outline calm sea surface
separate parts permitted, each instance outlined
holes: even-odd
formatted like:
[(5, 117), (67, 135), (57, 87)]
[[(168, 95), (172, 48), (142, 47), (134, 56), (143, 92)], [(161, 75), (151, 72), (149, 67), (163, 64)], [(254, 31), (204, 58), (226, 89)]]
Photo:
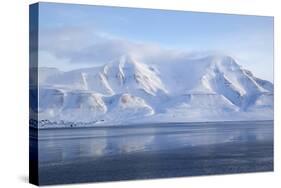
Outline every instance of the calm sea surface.
[[(252, 172), (273, 171), (273, 121), (253, 121), (251, 122), (230, 122), (196, 123), (183, 123), (149, 124), (144, 125), (116, 127), (112, 126), (105, 127), (85, 128), (77, 128), (51, 129), (39, 130), (38, 148), (39, 152), (39, 182), (43, 185), (49, 184), (127, 180), (135, 179), (158, 178), (203, 175)], [(38, 140), (31, 137), (31, 146), (32, 144)]]

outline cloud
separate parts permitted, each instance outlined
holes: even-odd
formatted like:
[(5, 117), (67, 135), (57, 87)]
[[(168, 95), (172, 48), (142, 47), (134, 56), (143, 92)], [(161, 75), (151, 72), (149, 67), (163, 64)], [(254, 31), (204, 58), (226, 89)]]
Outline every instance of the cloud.
[(132, 41), (122, 38), (113, 36), (106, 33), (99, 32), (92, 28), (87, 28), (63, 27), (65, 28), (48, 29), (40, 32), (39, 49), (42, 55), (42, 61), (44, 62), (43, 58), (48, 54), (48, 59), (51, 59), (50, 56), (54, 56), (51, 58), (57, 62), (59, 58), (65, 62), (67, 60), (71, 64), (87, 64), (91, 65), (98, 64), (104, 64), (125, 54), (129, 54), (140, 60), (155, 62), (165, 62), (172, 58), (185, 56), (189, 53), (180, 50), (170, 49), (161, 47), (157, 44)]
[[(44, 30), (40, 30), (39, 47), (39, 58), (40, 66), (49, 66), (56, 67), (67, 70), (105, 64), (126, 54), (129, 54), (137, 59), (146, 63), (157, 64), (185, 61), (187, 57), (190, 57), (195, 55), (205, 56), (209, 54), (219, 53), (221, 52), (230, 55), (239, 60), (239, 64), (255, 73), (258, 76), (272, 81), (272, 71), (264, 71), (265, 64), (268, 70), (273, 70), (273, 61), (271, 52), (274, 49), (267, 49), (268, 45), (261, 43), (264, 41), (272, 41), (269, 39), (264, 39), (260, 36), (251, 35), (251, 37), (243, 38), (237, 36), (229, 37), (221, 37), (229, 40), (218, 41), (215, 46), (209, 46), (215, 51), (209, 51), (199, 52), (181, 49), (173, 49), (162, 46), (156, 43), (128, 40), (130, 39), (115, 36), (108, 33), (101, 32), (95, 28), (90, 26), (80, 27), (67, 27), (44, 28)], [(261, 51), (266, 53), (257, 53)]]

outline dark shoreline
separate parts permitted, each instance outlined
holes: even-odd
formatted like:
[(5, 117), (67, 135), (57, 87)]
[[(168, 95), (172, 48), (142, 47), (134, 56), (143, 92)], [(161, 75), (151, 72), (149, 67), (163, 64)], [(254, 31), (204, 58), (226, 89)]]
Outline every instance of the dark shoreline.
[(215, 124), (217, 125), (224, 124), (237, 124), (237, 123), (241, 124), (251, 122), (256, 122), (260, 123), (269, 122), (273, 122), (273, 126), (274, 124), (274, 120), (244, 120), (242, 121), (215, 121), (195, 122), (168, 122), (158, 123), (160, 122), (152, 123), (140, 123), (116, 125), (102, 125), (100, 124), (92, 126), (68, 127), (51, 127), (41, 128), (29, 126), (30, 129), (34, 130), (38, 130), (38, 131), (42, 130), (46, 130), (65, 129), (89, 129), (96, 128), (94, 129), (115, 128), (132, 128), (139, 127), (137, 128), (146, 127), (173, 127), (175, 124), (180, 126), (182, 125), (186, 126), (193, 125), (203, 126), (207, 125), (211, 125)]

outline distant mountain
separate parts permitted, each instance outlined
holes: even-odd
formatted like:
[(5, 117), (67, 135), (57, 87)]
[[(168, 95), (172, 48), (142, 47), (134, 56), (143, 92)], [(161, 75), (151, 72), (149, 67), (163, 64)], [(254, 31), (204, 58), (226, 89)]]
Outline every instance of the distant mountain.
[(257, 78), (250, 71), (243, 69), (231, 56), (212, 56), (192, 58), (187, 58), (183, 61), (176, 61), (163, 64), (159, 63), (151, 65), (138, 61), (127, 55), (102, 66), (75, 70), (67, 72), (60, 71), (54, 68), (39, 68), (39, 118), (42, 120), (76, 122), (96, 122), (96, 124), (121, 124), (125, 123), (154, 122), (170, 121), (174, 122), (181, 121), (205, 121), (228, 120), (273, 119), (273, 84), (268, 81)]

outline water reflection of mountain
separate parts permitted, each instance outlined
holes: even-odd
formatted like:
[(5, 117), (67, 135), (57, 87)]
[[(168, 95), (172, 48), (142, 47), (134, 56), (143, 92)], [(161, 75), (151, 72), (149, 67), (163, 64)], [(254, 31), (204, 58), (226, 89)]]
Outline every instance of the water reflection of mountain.
[(197, 126), (153, 127), (120, 128), (98, 129), (93, 128), (89, 129), (72, 130), (72, 129), (63, 130), (59, 133), (55, 130), (43, 130), (46, 138), (45, 140), (39, 141), (40, 159), (42, 163), (57, 162), (62, 162), (76, 160), (99, 158), (99, 157), (141, 152), (154, 152), (184, 148), (231, 143), (248, 143), (260, 141), (271, 141), (273, 133), (272, 126), (270, 123), (263, 126), (247, 125), (235, 125), (219, 126), (215, 125), (211, 126)]

